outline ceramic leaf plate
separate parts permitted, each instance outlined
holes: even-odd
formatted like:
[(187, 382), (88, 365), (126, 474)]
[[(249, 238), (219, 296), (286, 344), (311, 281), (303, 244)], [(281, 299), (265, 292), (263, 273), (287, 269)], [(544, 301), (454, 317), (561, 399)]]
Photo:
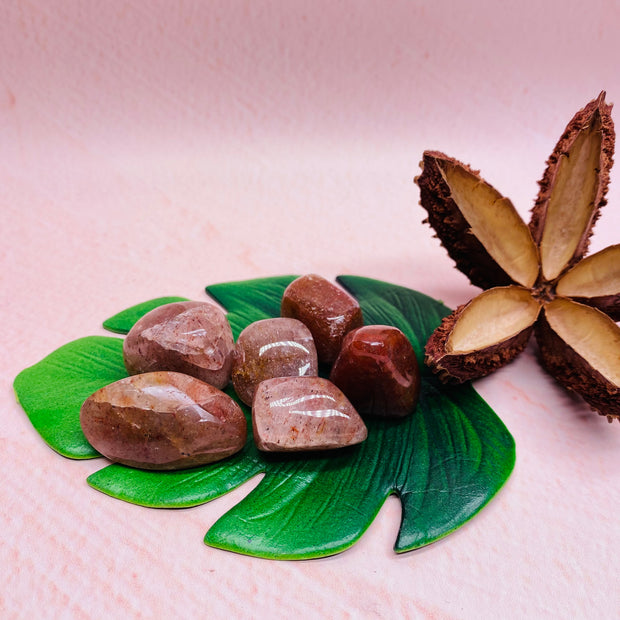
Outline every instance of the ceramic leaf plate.
[[(244, 450), (223, 461), (194, 469), (172, 472), (145, 471), (111, 464), (88, 477), (89, 485), (115, 498), (149, 507), (172, 508), (196, 506), (229, 492), (258, 474), (265, 474), (258, 486), (214, 524), (204, 537), (207, 545), (244, 554), (273, 559), (309, 559), (338, 553), (353, 545), (367, 529), (389, 495), (396, 494), (402, 503), (402, 520), (394, 551), (407, 552), (439, 539), (468, 521), (495, 495), (512, 472), (515, 459), (515, 444), (507, 428), (470, 385), (444, 387), (422, 364), (424, 343), (450, 309), (432, 298), (403, 287), (362, 277), (340, 276), (337, 281), (359, 300), (366, 324), (386, 324), (398, 327), (410, 339), (422, 368), (422, 387), (419, 405), (412, 415), (400, 420), (367, 419), (369, 438), (360, 445), (327, 453), (283, 455), (262, 454), (255, 447), (250, 433)], [(122, 360), (122, 338), (96, 336), (74, 340), (19, 374), (14, 383), (17, 398), (42, 438), (57, 452), (71, 458), (91, 458), (99, 456), (87, 442), (78, 423), (81, 403), (95, 390), (127, 375)], [(251, 322), (279, 315), (281, 296), (294, 276), (283, 276), (207, 286), (207, 293), (225, 308), (235, 337)], [(104, 327), (123, 334), (152, 307), (184, 298), (159, 298), (133, 307), (105, 321)], [(240, 403), (249, 421), (250, 410)], [(227, 392), (236, 399), (231, 387)]]

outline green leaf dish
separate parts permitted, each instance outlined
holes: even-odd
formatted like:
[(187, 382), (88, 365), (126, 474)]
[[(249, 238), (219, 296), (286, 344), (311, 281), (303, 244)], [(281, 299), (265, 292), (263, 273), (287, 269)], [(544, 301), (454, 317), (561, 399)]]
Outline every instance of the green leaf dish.
[(33, 366), (22, 371), (13, 382), (17, 398), (35, 428), (50, 447), (65, 457), (81, 459), (100, 456), (87, 441), (82, 432), (79, 420), (80, 408), (85, 399), (98, 389), (127, 376), (122, 359), (122, 340), (117, 338), (95, 336), (78, 339), (62, 346)]
[[(283, 455), (260, 453), (251, 437), (250, 410), (240, 403), (248, 420), (250, 432), (244, 450), (226, 460), (198, 468), (173, 472), (142, 471), (113, 463), (89, 476), (89, 485), (115, 498), (149, 507), (172, 508), (196, 506), (223, 495), (260, 473), (265, 475), (256, 488), (217, 521), (205, 535), (206, 545), (244, 554), (271, 559), (310, 559), (336, 554), (352, 546), (367, 529), (389, 495), (396, 494), (402, 503), (402, 520), (394, 551), (401, 553), (424, 546), (452, 532), (473, 517), (496, 494), (512, 472), (515, 460), (514, 440), (498, 417), (469, 384), (457, 387), (442, 385), (422, 364), (424, 343), (450, 309), (432, 298), (406, 288), (364, 277), (340, 276), (337, 281), (360, 301), (366, 324), (394, 324), (409, 337), (422, 368), (421, 400), (413, 414), (399, 421), (367, 419), (368, 439), (360, 445), (327, 453)], [(122, 339), (89, 336), (68, 344), (18, 375), (14, 384), (16, 395), (35, 428), (53, 449), (70, 458), (91, 458), (98, 455), (86, 441), (78, 424), (81, 402), (99, 387), (126, 376), (122, 358)], [(282, 294), (295, 275), (210, 285), (206, 292), (224, 307), (235, 337), (252, 321), (278, 316)], [(126, 333), (141, 316), (158, 305), (184, 299), (179, 297), (153, 299), (114, 316), (103, 324), (117, 333)], [(231, 387), (227, 393), (236, 398)]]

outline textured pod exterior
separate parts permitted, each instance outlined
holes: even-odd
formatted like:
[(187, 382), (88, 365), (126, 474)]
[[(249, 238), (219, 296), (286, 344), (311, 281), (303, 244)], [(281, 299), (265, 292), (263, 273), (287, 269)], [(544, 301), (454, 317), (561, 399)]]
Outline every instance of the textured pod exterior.
[(598, 98), (590, 102), (572, 118), (547, 161), (547, 168), (539, 184), (540, 190), (531, 214), (530, 229), (535, 242), (540, 245), (546, 224), (550, 200), (555, 189), (561, 160), (567, 156), (581, 132), (593, 123), (600, 123), (601, 138), (600, 159), (598, 170), (598, 185), (596, 189), (592, 211), (584, 231), (571, 258), (564, 267), (563, 271), (571, 267), (584, 256), (588, 248), (593, 227), (600, 214), (600, 210), (607, 202), (605, 197), (608, 189), (610, 170), (613, 164), (613, 156), (615, 140), (615, 133), (611, 113), (612, 105), (605, 103), (603, 91)]
[(610, 422), (614, 417), (620, 419), (620, 387), (612, 383), (591, 366), (551, 328), (545, 316), (542, 312), (536, 326), (535, 335), (539, 348), (541, 362), (546, 369), (562, 386), (578, 394), (599, 414), (607, 416)]
[(489, 374), (512, 361), (524, 350), (527, 345), (533, 330), (533, 325), (520, 332), (513, 337), (496, 344), (477, 351), (459, 354), (452, 354), (446, 350), (446, 344), (457, 322), (469, 304), (461, 305), (451, 314), (443, 319), (442, 323), (433, 333), (427, 342), (425, 349), (425, 363), (445, 383), (459, 383), (480, 378)]
[(415, 179), (420, 191), (420, 204), (428, 212), (428, 222), (435, 231), (442, 244), (455, 262), (458, 269), (468, 277), (471, 283), (484, 289), (511, 284), (513, 280), (496, 262), (481, 243), (470, 231), (470, 226), (452, 197), (450, 189), (441, 172), (438, 162), (447, 162), (464, 170), (484, 183), (478, 172), (466, 165), (438, 151), (426, 151), (423, 156), (421, 175)]

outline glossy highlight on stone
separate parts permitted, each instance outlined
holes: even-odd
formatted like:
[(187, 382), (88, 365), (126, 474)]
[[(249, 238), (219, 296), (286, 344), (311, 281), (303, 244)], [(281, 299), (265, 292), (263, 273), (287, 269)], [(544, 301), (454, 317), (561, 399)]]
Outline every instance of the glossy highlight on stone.
[(330, 364), (334, 362), (340, 350), (343, 339), (347, 332), (363, 325), (362, 311), (357, 301), (341, 288), (322, 277), (311, 273), (293, 281), (285, 290), (281, 305), (281, 316), (295, 318), (303, 322), (310, 330), (314, 339), (320, 363)]
[(233, 358), (232, 381), (236, 393), (245, 404), (251, 406), (256, 388), (261, 381), (272, 378), (290, 376), (317, 376), (318, 370), (317, 351), (311, 334), (308, 328), (298, 320), (289, 318), (275, 318), (260, 320), (252, 323), (242, 331), (238, 338)]
[(80, 422), (85, 436), (95, 449), (112, 461), (138, 468), (158, 470), (183, 469), (221, 460), (241, 450), (245, 444), (247, 433), (246, 419), (238, 404), (226, 394), (214, 387), (190, 376), (179, 373), (164, 371), (131, 376), (102, 388), (89, 397), (81, 407)]
[(367, 438), (367, 429), (362, 419), (343, 393), (328, 380), (317, 377), (285, 377), (266, 380), (259, 384), (255, 394), (252, 411), (254, 439), (258, 448), (263, 451), (280, 452), (333, 449), (358, 444)]
[(386, 417), (402, 417), (411, 413), (417, 404), (420, 387), (420, 371), (412, 345), (402, 331), (392, 326), (378, 325), (370, 325), (359, 328), (348, 333), (344, 340), (341, 351), (331, 371), (330, 380), (342, 390), (361, 415), (372, 415)]
[(125, 365), (129, 374), (134, 374), (157, 371), (175, 371), (193, 376), (220, 389), (225, 387), (230, 381), (234, 340), (230, 326), (223, 311), (213, 303), (189, 301), (172, 303), (158, 307), (144, 315), (132, 328), (124, 341), (123, 352)]

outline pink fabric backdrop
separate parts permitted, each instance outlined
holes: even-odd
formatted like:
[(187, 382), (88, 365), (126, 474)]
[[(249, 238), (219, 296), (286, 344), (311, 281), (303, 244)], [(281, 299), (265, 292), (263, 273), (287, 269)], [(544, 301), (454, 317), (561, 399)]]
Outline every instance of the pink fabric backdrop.
[[(253, 482), (209, 505), (181, 511), (151, 510), (115, 501), (87, 487), (85, 479), (100, 463), (67, 461), (45, 446), (14, 399), (11, 384), (16, 374), (64, 343), (83, 335), (101, 333), (101, 320), (139, 301), (168, 294), (200, 298), (207, 283), (288, 273), (361, 274), (416, 288), (455, 307), (477, 292), (455, 268), (426, 225), (413, 181), (423, 149), (435, 147), (475, 166), (527, 216), (548, 156), (570, 116), (605, 88), (610, 101), (620, 101), (620, 6), (612, 1), (485, 2), (339, 1), (244, 2), (227, 0), (209, 2), (9, 0), (0, 6), (0, 310), (3, 322), (0, 523), (0, 617), (128, 618), (180, 617), (497, 618), (617, 617), (620, 601), (617, 577), (620, 572), (620, 425), (609, 425), (559, 388), (537, 366), (533, 346), (514, 364), (475, 385), (516, 437), (517, 463), (513, 476), (494, 501), (462, 529), (428, 548), (397, 557), (392, 550), (400, 519), (400, 503), (391, 497), (362, 541), (340, 556), (308, 562), (268, 562), (211, 549), (201, 544), (206, 528), (257, 484)], [(593, 251), (620, 240), (620, 181), (613, 171), (609, 200), (592, 243)]]

